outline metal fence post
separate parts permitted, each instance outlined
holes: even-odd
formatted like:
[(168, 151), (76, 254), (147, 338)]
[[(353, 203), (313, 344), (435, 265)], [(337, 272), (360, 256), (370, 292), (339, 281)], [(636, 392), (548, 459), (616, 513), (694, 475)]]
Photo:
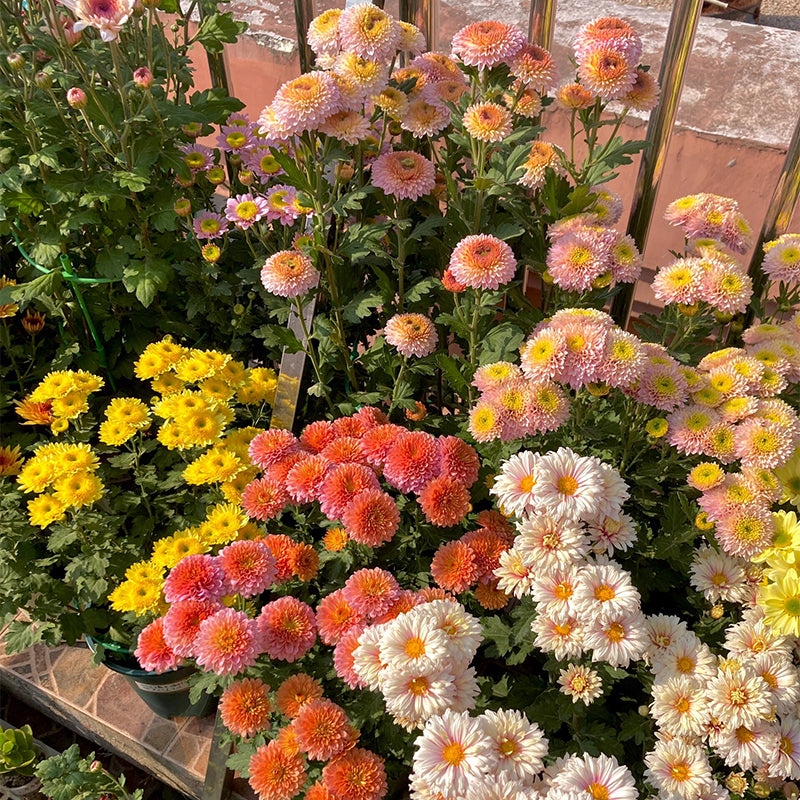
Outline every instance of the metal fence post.
[(429, 50), (436, 51), (438, 46), (439, 20), (439, 0), (399, 0), (399, 16), (402, 21), (413, 23), (420, 29), (425, 37)]
[(529, 41), (547, 50), (551, 50), (554, 29), (556, 6), (556, 0), (531, 0), (528, 33)]
[[(702, 8), (702, 0), (675, 0), (668, 30), (659, 77), (661, 88), (661, 100), (650, 116), (646, 139), (651, 145), (643, 152), (634, 192), (628, 229), (640, 251), (644, 251), (651, 222), (656, 198), (677, 113), (686, 67), (692, 48)], [(616, 323), (624, 329), (627, 325), (632, 307), (636, 283), (624, 285), (614, 299), (611, 309), (611, 313)]]
[[(209, 68), (211, 87), (224, 89), (227, 94), (231, 96), (231, 81), (229, 67), (226, 55), (226, 50), (224, 49), (218, 53), (213, 53), (208, 50), (206, 51)], [(205, 7), (205, 3), (200, 3), (198, 7), (198, 12), (200, 20), (206, 17), (209, 12)]]
[(298, 48), (301, 70), (303, 73), (308, 71), (314, 66), (314, 54), (308, 42), (308, 29), (311, 22), (316, 15), (314, 0), (294, 0), (294, 6), (297, 36)]

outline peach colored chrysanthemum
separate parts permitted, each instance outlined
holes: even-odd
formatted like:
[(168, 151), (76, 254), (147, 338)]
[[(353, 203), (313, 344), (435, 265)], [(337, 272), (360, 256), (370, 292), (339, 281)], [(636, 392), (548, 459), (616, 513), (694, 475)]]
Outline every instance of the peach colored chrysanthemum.
[(496, 103), (483, 102), (471, 105), (465, 111), (463, 117), (463, 125), (468, 134), (478, 141), (494, 143), (503, 141), (512, 131), (512, 120), (511, 113), (504, 107)]
[(435, 351), (438, 344), (438, 336), (433, 322), (426, 315), (415, 313), (393, 315), (386, 323), (384, 333), (387, 342), (397, 348), (398, 352), (405, 357), (423, 357)]
[(311, 455), (303, 458), (294, 464), (287, 474), (286, 479), (286, 490), (294, 502), (301, 503), (310, 502), (318, 498), (322, 483), (330, 467), (328, 460), (319, 455)]
[(557, 105), (568, 110), (578, 110), (587, 108), (593, 105), (595, 101), (595, 95), (579, 83), (574, 82), (560, 87), (557, 91), (555, 97)]
[(431, 565), (431, 574), (434, 580), (441, 588), (456, 593), (460, 593), (467, 590), (478, 580), (479, 574), (475, 555), (470, 547), (462, 541), (456, 540), (440, 546), (433, 558)]
[(160, 674), (175, 668), (181, 663), (181, 659), (169, 646), (165, 641), (163, 629), (163, 618), (159, 617), (142, 630), (139, 636), (134, 654), (143, 669)]
[(322, 773), (322, 781), (335, 800), (380, 800), (387, 791), (386, 775), (382, 759), (370, 751), (360, 748), (353, 748), (324, 767)]
[(300, 436), (300, 443), (303, 449), (316, 453), (320, 453), (326, 446), (336, 438), (336, 434), (330, 421), (320, 420), (311, 423), (305, 427)]
[(372, 183), (383, 190), (386, 194), (401, 199), (416, 200), (430, 193), (435, 188), (435, 169), (433, 163), (423, 155), (412, 151), (395, 151), (381, 154), (373, 163), (371, 169)]
[(388, 61), (392, 59), (399, 45), (402, 34), (400, 27), (392, 17), (377, 6), (368, 3), (350, 6), (343, 11), (339, 19), (338, 28), (340, 45), (342, 50), (353, 53), (359, 57), (379, 61)]
[(552, 145), (546, 142), (537, 141), (533, 143), (528, 158), (524, 164), (525, 172), (518, 182), (522, 185), (533, 190), (539, 189), (544, 183), (547, 169), (553, 169), (557, 174), (561, 174), (563, 170), (557, 151)]
[(598, 48), (611, 47), (624, 53), (628, 59), (634, 63), (638, 63), (642, 52), (642, 45), (640, 37), (629, 23), (617, 17), (601, 17), (584, 24), (577, 33), (575, 43), (575, 54), (578, 61), (584, 61), (590, 53)]
[(415, 138), (422, 138), (428, 136), (435, 136), (446, 128), (450, 123), (451, 112), (440, 100), (430, 102), (434, 99), (424, 92), (421, 96), (410, 101), (408, 109), (401, 123), (401, 128), (412, 133)]
[(449, 266), (455, 279), (467, 286), (476, 289), (496, 289), (513, 279), (516, 270), (517, 262), (509, 245), (496, 237), (486, 234), (478, 234), (465, 237), (455, 247), (450, 257)]
[(498, 610), (505, 607), (510, 599), (510, 595), (498, 587), (499, 582), (499, 578), (491, 578), (479, 581), (475, 591), (475, 597), (482, 607), (488, 610)]
[(311, 760), (327, 761), (348, 749), (354, 739), (347, 715), (341, 707), (327, 699), (317, 699), (308, 703), (301, 708), (294, 720), (292, 726), (301, 752), (306, 753)]
[(308, 31), (308, 43), (316, 55), (336, 55), (340, 49), (338, 30), (339, 21), (342, 11), (335, 8), (324, 11), (311, 21)]
[(276, 94), (271, 107), (272, 113), (277, 123), (290, 134), (299, 134), (315, 128), (340, 109), (340, 92), (335, 80), (330, 74), (322, 71), (314, 71), (302, 75), (283, 84)]
[(194, 642), (195, 658), (199, 665), (218, 675), (236, 675), (245, 668), (254, 664), (260, 651), (259, 637), (255, 622), (244, 613), (230, 608), (224, 608), (201, 622)]
[(319, 571), (319, 555), (316, 550), (311, 544), (303, 543), (298, 543), (292, 550), (290, 557), (290, 565), (294, 576), (298, 578), (301, 582), (308, 582), (314, 579), (317, 575)]
[(276, 561), (276, 582), (280, 583), (286, 580), (292, 576), (292, 563), (293, 553), (297, 543), (289, 537), (284, 534), (269, 534), (260, 539), (270, 550)]
[(402, 427), (390, 423), (377, 426), (365, 433), (360, 442), (360, 446), (368, 464), (377, 469), (382, 468), (388, 453), (400, 434), (406, 430)]
[(242, 492), (241, 505), (250, 518), (262, 520), (270, 519), (279, 516), (285, 508), (289, 500), (289, 496), (282, 484), (268, 477), (253, 480)]
[(224, 587), (224, 574), (218, 560), (212, 556), (197, 554), (185, 557), (171, 570), (165, 582), (164, 589), (165, 600), (169, 603), (187, 600), (192, 600), (208, 602), (215, 602), (222, 596)]
[(232, 733), (245, 737), (252, 737), (257, 733), (269, 727), (269, 715), (272, 709), (272, 705), (269, 696), (269, 687), (259, 679), (245, 678), (230, 685), (222, 693), (219, 706), (222, 722)]
[(554, 85), (556, 80), (556, 68), (555, 63), (550, 52), (539, 46), (531, 43), (526, 43), (510, 61), (510, 70), (512, 75), (518, 79), (529, 88), (539, 93), (544, 93)]
[(446, 475), (440, 475), (429, 482), (420, 493), (418, 501), (428, 522), (439, 527), (451, 527), (461, 522), (471, 508), (469, 492), (463, 484)]
[(339, 589), (324, 597), (319, 603), (316, 613), (316, 620), (320, 637), (323, 643), (330, 646), (338, 643), (342, 636), (354, 627), (362, 627), (366, 620), (363, 615), (355, 611), (346, 600), (343, 590)]
[(592, 51), (579, 66), (579, 75), (584, 85), (591, 91), (605, 100), (620, 99), (629, 93), (633, 88), (636, 82), (637, 75), (635, 62), (630, 62), (621, 51), (610, 48), (599, 48)]
[(477, 530), (471, 531), (461, 537), (461, 541), (470, 547), (474, 555), (479, 578), (491, 576), (500, 563), (500, 557), (512, 544), (513, 536), (507, 531), (483, 527)]
[(265, 605), (257, 621), (259, 631), (261, 635), (263, 648), (272, 660), (296, 661), (310, 650), (316, 639), (316, 617), (311, 607), (291, 596), (286, 596), (273, 601)]
[(635, 80), (633, 85), (626, 95), (619, 99), (626, 106), (639, 111), (650, 111), (657, 105), (660, 92), (660, 87), (658, 82), (651, 72), (637, 68)]
[(393, 575), (388, 571), (378, 568), (372, 569), (361, 569), (352, 574), (345, 583), (343, 590), (344, 596), (350, 606), (357, 612), (367, 617), (376, 617), (386, 612), (402, 593), (400, 587)]
[(342, 522), (349, 538), (356, 542), (373, 547), (377, 547), (393, 538), (399, 527), (400, 515), (396, 503), (390, 495), (378, 489), (368, 489), (361, 492), (350, 501), (341, 517)]
[(334, 800), (333, 796), (324, 784), (320, 780), (310, 786), (305, 793), (303, 800)]
[(291, 756), (282, 749), (277, 741), (273, 740), (266, 745), (259, 747), (251, 758), (249, 766), (250, 775), (249, 782), (254, 791), (258, 794), (259, 800), (289, 800), (297, 794), (305, 783), (307, 778), (303, 759), (299, 755)]
[(321, 456), (334, 464), (355, 463), (363, 463), (365, 459), (360, 447), (360, 441), (359, 437), (353, 436), (340, 436), (332, 442), (322, 451)]
[(134, 11), (135, 4), (134, 0), (68, 0), (63, 4), (75, 13), (77, 20), (72, 27), (73, 32), (78, 33), (87, 27), (92, 27), (99, 31), (101, 39), (105, 42), (116, 40), (122, 27)]
[(326, 550), (330, 552), (338, 552), (342, 550), (346, 547), (349, 538), (345, 529), (340, 527), (335, 527), (328, 530), (323, 537), (323, 544)]
[(275, 428), (258, 433), (251, 441), (248, 450), (251, 461), (257, 466), (264, 469), (282, 460), (291, 454), (299, 450), (300, 444), (296, 437), (290, 431)]
[(286, 250), (274, 254), (267, 259), (261, 271), (261, 281), (266, 290), (277, 296), (287, 298), (295, 298), (306, 293), (317, 284), (320, 276), (309, 258), (296, 251)]
[(322, 687), (315, 679), (304, 673), (296, 673), (287, 678), (276, 691), (275, 701), (277, 709), (287, 718), (294, 719), (305, 704), (322, 697), (323, 693)]
[(469, 489), (478, 480), (480, 461), (474, 448), (463, 440), (453, 436), (438, 437), (437, 443), (440, 459), (439, 463), (441, 474), (449, 476)]
[(366, 685), (359, 677), (354, 666), (354, 652), (359, 646), (359, 638), (365, 629), (363, 625), (349, 628), (336, 645), (334, 652), (334, 667), (337, 674), (351, 689), (362, 688)]
[(192, 600), (173, 602), (163, 619), (163, 634), (168, 645), (176, 654), (186, 658), (194, 655), (194, 642), (201, 623), (206, 619), (220, 610), (221, 606), (215, 603)]
[(497, 21), (486, 21), (470, 24), (460, 29), (452, 39), (452, 50), (467, 66), (475, 66), (481, 69), (488, 68), (513, 59), (526, 43), (525, 35), (518, 29), (512, 25)]
[(225, 577), (225, 590), (227, 594), (238, 594), (244, 597), (249, 597), (260, 594), (273, 583), (277, 575), (276, 560), (270, 551), (262, 542), (242, 540), (233, 542), (220, 551), (218, 558)]
[(384, 465), (384, 477), (392, 486), (405, 493), (411, 492), (418, 493), (439, 471), (439, 454), (435, 437), (422, 431), (406, 431), (399, 436), (387, 453)]
[(370, 489), (380, 490), (380, 485), (373, 470), (362, 464), (347, 463), (334, 466), (327, 474), (322, 482), (319, 495), (320, 499), (320, 509), (329, 519), (333, 520), (341, 517), (351, 500), (361, 492)]

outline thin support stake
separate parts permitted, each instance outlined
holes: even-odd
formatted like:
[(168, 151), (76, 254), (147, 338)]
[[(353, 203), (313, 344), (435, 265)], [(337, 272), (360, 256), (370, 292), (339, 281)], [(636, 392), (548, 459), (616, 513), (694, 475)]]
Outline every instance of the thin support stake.
[(552, 45), (556, 11), (556, 0), (531, 0), (528, 33), (529, 41), (547, 50), (551, 49)]
[(405, 22), (409, 22), (417, 26), (424, 35), (429, 50), (436, 51), (438, 46), (439, 22), (439, 0), (400, 0), (399, 5), (400, 19)]
[(298, 48), (301, 70), (303, 73), (309, 71), (314, 65), (314, 54), (308, 42), (308, 29), (311, 22), (316, 15), (314, 0), (294, 0), (294, 6), (297, 36)]
[[(656, 198), (676, 117), (688, 60), (691, 52), (702, 8), (702, 0), (675, 0), (665, 43), (664, 54), (659, 76), (661, 87), (661, 100), (651, 115), (646, 138), (650, 145), (643, 153), (636, 182), (628, 227), (628, 232), (633, 238), (640, 252), (644, 251), (652, 218)], [(611, 309), (612, 316), (617, 324), (624, 329), (627, 325), (633, 302), (635, 287), (634, 283), (624, 285), (614, 299)]]

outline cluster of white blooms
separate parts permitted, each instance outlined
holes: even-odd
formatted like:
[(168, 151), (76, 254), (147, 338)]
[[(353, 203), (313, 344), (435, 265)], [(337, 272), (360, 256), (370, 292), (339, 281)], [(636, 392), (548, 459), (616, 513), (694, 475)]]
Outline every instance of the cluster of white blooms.
[(423, 726), (427, 720), (448, 710), (460, 712), (474, 708), (478, 688), (474, 669), (469, 665), (482, 641), (482, 629), (479, 621), (454, 600), (436, 600), (415, 607), (386, 623), (370, 626), (361, 634), (353, 654), (353, 667), (357, 676), (369, 689), (383, 693), (387, 710), (398, 724), (410, 731)]
[(712, 603), (728, 602), (743, 605), (755, 605), (756, 590), (762, 576), (762, 569), (741, 558), (707, 546), (696, 549), (690, 571), (690, 583), (696, 590), (703, 593), (708, 601)]
[[(511, 548), (500, 557), (500, 565), (495, 571), (501, 589), (518, 597), (532, 595), (538, 614), (532, 625), (536, 646), (560, 659), (578, 659), (591, 650), (593, 662), (602, 661), (622, 668), (641, 658), (647, 643), (644, 618), (640, 606), (640, 596), (627, 571), (608, 557), (616, 550), (626, 550), (636, 538), (632, 519), (621, 511), (629, 493), (617, 470), (593, 457), (583, 457), (564, 447), (545, 455), (524, 451), (505, 461), (492, 489), (503, 512), (517, 517), (517, 535)], [(588, 703), (600, 693), (600, 681), (594, 671), (571, 665), (559, 682), (564, 693)]]
[(711, 800), (728, 797), (728, 793), (713, 779), (708, 748), (728, 766), (752, 772), (755, 782), (777, 789), (785, 779), (800, 779), (800, 719), (797, 705), (800, 698), (800, 681), (797, 668), (793, 663), (791, 642), (765, 624), (762, 610), (757, 607), (745, 611), (742, 621), (727, 628), (725, 639), (726, 657), (715, 658), (710, 649), (676, 617), (661, 616), (648, 619), (649, 648), (646, 654), (654, 675), (652, 714), (658, 729), (655, 749), (646, 756), (646, 777), (664, 800)]

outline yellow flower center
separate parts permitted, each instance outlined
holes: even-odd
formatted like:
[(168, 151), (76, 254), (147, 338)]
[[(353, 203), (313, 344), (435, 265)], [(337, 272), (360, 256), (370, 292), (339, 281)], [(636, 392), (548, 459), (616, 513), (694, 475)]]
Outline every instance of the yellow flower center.
[(464, 749), (461, 744), (454, 742), (444, 747), (442, 751), (442, 756), (443, 760), (452, 766), (459, 766), (464, 760), (466, 756)]
[(421, 696), (427, 693), (429, 686), (428, 678), (421, 676), (411, 680), (408, 687), (410, 693), (416, 696)]
[(407, 641), (404, 647), (404, 651), (409, 658), (419, 658), (425, 655), (426, 650), (425, 645), (422, 639), (418, 637), (414, 637)]
[(560, 477), (557, 482), (557, 488), (560, 493), (566, 495), (571, 496), (575, 494), (578, 488), (578, 481), (573, 477), (568, 475)]
[(595, 588), (594, 593), (595, 598), (602, 603), (607, 602), (615, 598), (616, 594), (613, 588), (605, 584)]
[(607, 787), (602, 784), (594, 782), (588, 786), (586, 791), (592, 796), (593, 800), (609, 800), (610, 795)]
[(251, 201), (243, 201), (236, 206), (236, 213), (239, 218), (246, 220), (253, 219), (258, 212), (258, 208), (255, 202)]
[(605, 633), (608, 640), (613, 643), (617, 643), (621, 641), (625, 638), (625, 628), (620, 624), (614, 621), (608, 628)]
[(691, 771), (688, 765), (684, 763), (675, 763), (670, 768), (670, 775), (672, 779), (678, 782), (683, 782), (687, 780), (691, 777)]
[(498, 748), (501, 754), (506, 757), (514, 755), (518, 752), (519, 748), (516, 742), (510, 739), (506, 739), (501, 742)]

